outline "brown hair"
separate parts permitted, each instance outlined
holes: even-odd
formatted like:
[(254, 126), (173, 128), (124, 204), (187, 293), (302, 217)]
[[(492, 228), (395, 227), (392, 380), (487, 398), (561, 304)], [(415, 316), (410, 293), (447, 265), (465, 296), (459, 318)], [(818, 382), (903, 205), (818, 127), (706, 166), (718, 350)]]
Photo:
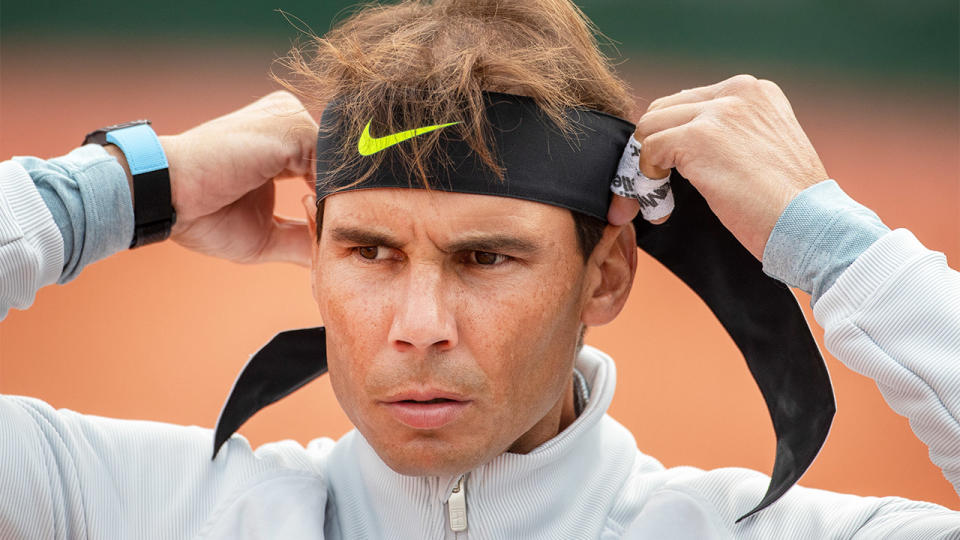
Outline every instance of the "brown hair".
[[(483, 91), (495, 91), (529, 96), (565, 134), (574, 129), (563, 120), (564, 109), (587, 108), (629, 118), (633, 104), (624, 82), (615, 75), (608, 58), (599, 51), (596, 28), (570, 0), (409, 0), (390, 5), (365, 4), (322, 37), (312, 36), (306, 45), (295, 47), (280, 63), (288, 69), (290, 75), (277, 78), (284, 86), (300, 96), (309, 110), (318, 111), (337, 99), (342, 124), (331, 128), (359, 134), (372, 118), (388, 133), (437, 123), (461, 122), (453, 127), (488, 167), (501, 174), (490, 140)], [(443, 156), (432, 155), (442, 133), (435, 131), (396, 148), (403, 153), (402, 162), (413, 180), (429, 187), (430, 163), (443, 163)], [(345, 140), (341, 152), (340, 166), (353, 168), (359, 158), (352, 140)], [(373, 155), (367, 172), (380, 165), (382, 154)]]

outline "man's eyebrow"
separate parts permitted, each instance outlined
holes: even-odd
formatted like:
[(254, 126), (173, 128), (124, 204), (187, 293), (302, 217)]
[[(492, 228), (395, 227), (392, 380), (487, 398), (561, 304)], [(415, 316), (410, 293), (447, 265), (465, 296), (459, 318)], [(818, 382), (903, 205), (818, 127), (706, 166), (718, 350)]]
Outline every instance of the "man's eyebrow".
[(541, 245), (534, 241), (506, 234), (476, 234), (455, 241), (443, 247), (444, 251), (451, 252), (474, 251), (520, 253), (528, 254), (537, 252), (541, 249)]
[[(541, 245), (534, 241), (507, 234), (489, 233), (475, 233), (467, 235), (441, 247), (445, 252), (452, 253), (468, 251), (503, 252), (526, 254), (531, 254), (541, 250)], [(402, 249), (402, 244), (387, 233), (381, 232), (360, 227), (339, 226), (330, 230), (333, 240), (337, 242), (363, 246), (382, 246), (394, 249)]]
[(334, 241), (364, 246), (383, 246), (388, 248), (397, 249), (401, 247), (400, 243), (386, 234), (372, 230), (356, 227), (344, 227), (336, 227), (331, 230), (331, 235)]

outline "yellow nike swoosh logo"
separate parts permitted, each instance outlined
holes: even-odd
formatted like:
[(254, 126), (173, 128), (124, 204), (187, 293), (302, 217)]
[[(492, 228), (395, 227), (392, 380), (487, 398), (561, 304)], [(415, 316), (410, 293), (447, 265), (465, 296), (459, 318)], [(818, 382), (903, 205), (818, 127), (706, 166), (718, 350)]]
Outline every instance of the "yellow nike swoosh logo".
[(454, 122), (436, 125), (427, 126), (399, 132), (381, 137), (374, 138), (369, 133), (371, 120), (366, 125), (362, 133), (357, 146), (359, 153), (364, 156), (369, 156), (404, 141), (420, 135), (459, 123), (460, 122)]

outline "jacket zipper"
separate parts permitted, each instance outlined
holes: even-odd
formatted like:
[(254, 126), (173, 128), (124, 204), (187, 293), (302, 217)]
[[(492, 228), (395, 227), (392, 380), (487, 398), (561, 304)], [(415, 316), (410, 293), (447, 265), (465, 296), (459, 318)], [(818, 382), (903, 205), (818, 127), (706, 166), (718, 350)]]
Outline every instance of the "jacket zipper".
[(458, 480), (457, 484), (453, 489), (448, 501), (449, 524), (452, 531), (456, 533), (467, 531), (466, 496), (465, 475), (462, 475)]

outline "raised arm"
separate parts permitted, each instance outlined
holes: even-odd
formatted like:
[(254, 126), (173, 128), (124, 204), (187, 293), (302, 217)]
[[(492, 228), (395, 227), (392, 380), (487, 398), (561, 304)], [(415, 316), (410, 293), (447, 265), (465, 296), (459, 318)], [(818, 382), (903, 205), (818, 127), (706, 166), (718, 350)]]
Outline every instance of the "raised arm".
[[(107, 419), (58, 409), (29, 397), (0, 396), (0, 538), (234, 538), (244, 535), (275, 538), (277, 530), (257, 529), (296, 522), (322, 536), (323, 520), (312, 511), (325, 505), (326, 491), (320, 465), (297, 445), (278, 443), (253, 451), (239, 438), (211, 463), (211, 430), (149, 422)], [(306, 180), (305, 194), (312, 191), (317, 126), (298, 100), (286, 92), (277, 92), (234, 112), (175, 136), (159, 138), (169, 165), (173, 206), (178, 218), (171, 238), (189, 249), (243, 263), (282, 261), (309, 265), (311, 240), (307, 223), (274, 216), (274, 179), (287, 178)], [(130, 246), (134, 225), (129, 168), (120, 149), (112, 146), (87, 145), (57, 159), (15, 158), (0, 164), (0, 317), (12, 307), (28, 308), (40, 286), (72, 280), (86, 265)], [(238, 518), (252, 506), (267, 515), (285, 514), (286, 522)]]
[[(782, 92), (774, 83), (743, 75), (709, 86), (692, 89), (656, 100), (638, 124), (636, 137), (644, 144), (639, 157), (641, 168), (677, 168), (703, 195), (722, 222), (761, 261), (767, 274), (811, 294), (815, 317), (826, 330), (825, 345), (845, 366), (874, 379), (891, 408), (909, 418), (915, 434), (929, 446), (931, 458), (960, 493), (960, 274), (948, 267), (944, 255), (924, 248), (907, 230), (890, 231), (873, 212), (849, 198), (827, 174)], [(770, 508), (730, 529), (735, 536), (747, 538), (848, 536), (874, 538), (895, 532), (912, 537), (947, 538), (960, 533), (960, 514), (932, 504), (889, 498), (858, 497), (796, 487)], [(723, 469), (702, 474), (694, 473), (675, 487), (681, 491), (697, 485), (696, 491), (709, 493), (713, 507), (730, 523), (748, 509), (767, 483), (764, 476), (750, 471)], [(610, 209), (610, 222), (622, 222), (636, 215), (636, 203), (618, 197)]]
[[(306, 180), (305, 195), (312, 192), (317, 126), (298, 100), (287, 92), (275, 92), (241, 109), (174, 136), (159, 137), (169, 165), (172, 201), (177, 217), (170, 237), (188, 249), (242, 263), (282, 261), (308, 266), (311, 245), (306, 222), (274, 216), (274, 179), (299, 178)], [(0, 319), (12, 308), (24, 309), (31, 305), (37, 289), (55, 282), (64, 283), (74, 278), (86, 265), (129, 247), (134, 224), (130, 171), (122, 152), (114, 145), (86, 145), (52, 161), (22, 156), (0, 163)]]
[[(644, 143), (638, 160), (641, 168), (677, 168), (703, 195), (715, 213), (745, 247), (763, 261), (765, 273), (811, 294), (816, 319), (826, 330), (826, 347), (847, 366), (874, 379), (895, 411), (910, 418), (913, 429), (931, 449), (931, 456), (956, 488), (960, 482), (960, 385), (960, 276), (948, 267), (944, 255), (925, 249), (907, 230), (889, 231), (876, 214), (849, 198), (827, 174), (781, 90), (772, 82), (741, 74), (716, 84), (687, 90), (654, 101), (637, 124), (636, 138)], [(617, 197), (610, 209), (611, 222), (634, 217), (637, 204)]]

